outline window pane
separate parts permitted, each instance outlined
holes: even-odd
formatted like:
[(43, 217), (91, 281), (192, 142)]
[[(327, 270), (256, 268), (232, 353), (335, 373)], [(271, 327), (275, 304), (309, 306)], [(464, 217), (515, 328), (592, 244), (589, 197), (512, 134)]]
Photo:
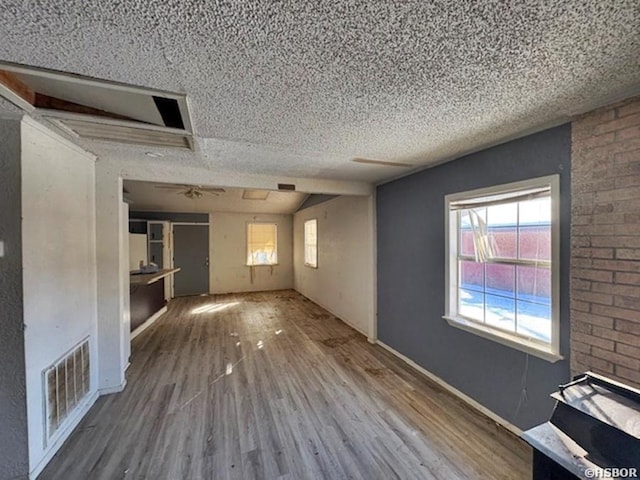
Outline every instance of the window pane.
[(524, 301), (517, 301), (517, 332), (523, 335), (541, 340), (546, 342), (550, 342), (551, 336), (551, 309), (550, 305), (546, 305)]
[(547, 268), (535, 266), (523, 266), (521, 265), (517, 267), (517, 298), (521, 300), (543, 304), (547, 305), (551, 305), (551, 270)]
[(313, 267), (317, 266), (317, 222), (316, 218), (311, 220), (305, 221), (304, 226), (304, 234), (305, 256), (305, 264)]
[(546, 197), (533, 200), (519, 202), (519, 221), (520, 225), (524, 225), (528, 224), (530, 225), (551, 224), (551, 201), (550, 197)]
[(522, 225), (519, 229), (519, 257), (522, 259), (551, 261), (551, 225)]
[(247, 265), (271, 265), (277, 263), (277, 224), (251, 223), (247, 225)]
[(485, 297), (486, 307), (485, 322), (489, 325), (510, 331), (515, 331), (515, 300), (512, 298), (508, 298), (500, 296), (487, 294)]
[(517, 207), (517, 203), (510, 203), (506, 204), (487, 207), (487, 226), (495, 256), (503, 258), (516, 258), (517, 251), (516, 246), (518, 211)]
[(491, 264), (486, 264), (486, 283), (487, 293), (503, 296), (511, 298), (515, 298), (515, 265), (495, 264)]
[(466, 256), (475, 256), (475, 251), (473, 238), (473, 234), (470, 221), (469, 214), (468, 210), (461, 210), (460, 213), (460, 254)]
[(478, 321), (483, 322), (484, 318), (484, 294), (480, 292), (471, 290), (459, 289), (458, 294), (458, 311), (461, 316)]
[(460, 261), (460, 286), (465, 289), (471, 290), (482, 291), (484, 290), (484, 270), (485, 264), (471, 261)]

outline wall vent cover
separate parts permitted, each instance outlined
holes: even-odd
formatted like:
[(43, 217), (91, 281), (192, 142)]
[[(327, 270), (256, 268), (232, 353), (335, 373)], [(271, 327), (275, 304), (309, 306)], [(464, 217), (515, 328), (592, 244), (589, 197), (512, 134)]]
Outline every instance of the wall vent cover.
[(85, 339), (55, 363), (43, 372), (45, 388), (45, 401), (46, 433), (45, 444), (59, 430), (87, 396), (90, 390), (90, 365), (89, 342)]

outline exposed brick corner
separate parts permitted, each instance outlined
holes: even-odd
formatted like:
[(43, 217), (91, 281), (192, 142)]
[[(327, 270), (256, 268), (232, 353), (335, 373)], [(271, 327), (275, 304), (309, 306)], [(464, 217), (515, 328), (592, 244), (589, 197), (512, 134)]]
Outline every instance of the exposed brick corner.
[(572, 194), (571, 309), (571, 370), (575, 374), (588, 369), (640, 388), (640, 96), (579, 116), (572, 125)]

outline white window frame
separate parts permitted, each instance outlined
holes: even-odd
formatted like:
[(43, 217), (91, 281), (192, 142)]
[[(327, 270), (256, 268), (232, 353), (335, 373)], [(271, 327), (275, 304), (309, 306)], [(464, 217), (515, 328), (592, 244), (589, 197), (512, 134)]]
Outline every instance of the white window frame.
[[(446, 195), (444, 204), (445, 213), (445, 314), (443, 318), (452, 326), (555, 363), (563, 358), (560, 352), (560, 207), (560, 192), (559, 175), (551, 175), (533, 179)], [(457, 211), (451, 209), (452, 203), (501, 194), (515, 193), (545, 186), (550, 187), (551, 207), (551, 337), (550, 343), (534, 341), (518, 335), (510, 333), (458, 315), (458, 216)]]
[[(304, 256), (304, 265), (310, 268), (318, 269), (318, 218), (313, 218), (305, 221), (303, 225), (303, 234)], [(315, 247), (315, 258), (314, 262), (309, 262), (306, 255), (307, 251), (307, 246), (311, 244), (307, 240), (307, 224), (312, 222), (315, 223), (316, 236)]]
[[(253, 221), (246, 223), (245, 236), (245, 262), (246, 266), (252, 267), (259, 266), (273, 266), (278, 265), (278, 224), (274, 222), (267, 222)], [(275, 262), (271, 263), (261, 263), (251, 264), (246, 261), (249, 257), (249, 230), (251, 225), (270, 225), (274, 226), (275, 234), (275, 243), (274, 247), (275, 255)]]

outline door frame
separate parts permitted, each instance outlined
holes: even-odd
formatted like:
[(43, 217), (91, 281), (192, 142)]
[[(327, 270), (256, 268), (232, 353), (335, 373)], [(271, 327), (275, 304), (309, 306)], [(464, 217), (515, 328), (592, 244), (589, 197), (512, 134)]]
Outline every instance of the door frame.
[[(174, 225), (183, 226), (210, 226), (210, 222), (173, 222), (169, 221), (169, 237), (170, 259), (170, 268), (173, 269), (174, 267)], [(171, 283), (171, 299), (175, 298), (175, 294), (174, 289), (175, 282), (173, 280)], [(211, 262), (209, 256), (209, 252), (208, 250), (207, 255), (209, 270), (209, 276), (211, 271)], [(211, 237), (209, 234), (209, 249), (211, 242)]]

